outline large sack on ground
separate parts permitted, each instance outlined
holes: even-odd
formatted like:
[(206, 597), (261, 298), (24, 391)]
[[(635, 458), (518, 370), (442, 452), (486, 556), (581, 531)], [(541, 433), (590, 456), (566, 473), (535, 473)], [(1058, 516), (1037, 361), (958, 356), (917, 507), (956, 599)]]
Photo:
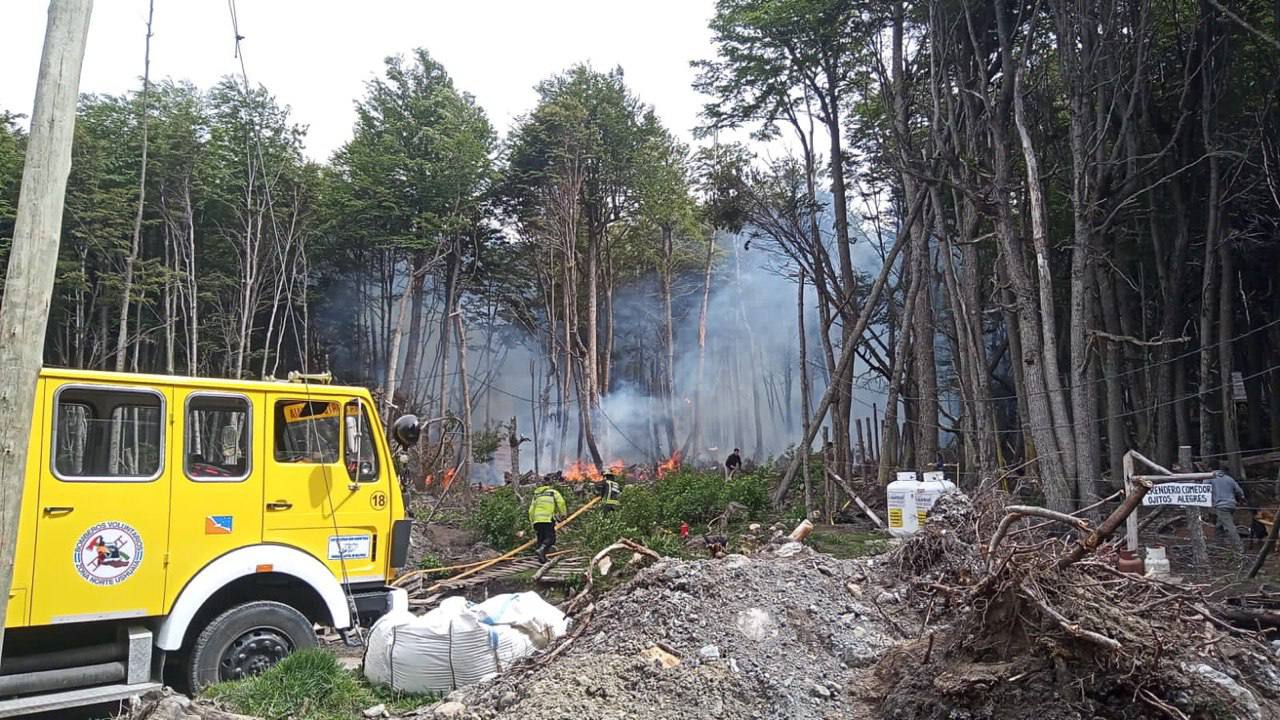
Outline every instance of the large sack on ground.
[(478, 614), (482, 621), (493, 626), (506, 626), (523, 632), (539, 650), (567, 633), (569, 620), (559, 609), (544, 600), (535, 591), (494, 596), (470, 608)]
[(507, 669), (517, 660), (534, 652), (565, 633), (568, 624), (565, 616), (534, 593), (496, 596), (479, 605), (472, 605), (461, 597), (446, 598), (437, 608), (419, 617), (404, 611), (389, 614), (380, 619), (370, 631), (364, 662), (364, 672), (369, 682), (407, 693), (446, 692), (486, 680)]

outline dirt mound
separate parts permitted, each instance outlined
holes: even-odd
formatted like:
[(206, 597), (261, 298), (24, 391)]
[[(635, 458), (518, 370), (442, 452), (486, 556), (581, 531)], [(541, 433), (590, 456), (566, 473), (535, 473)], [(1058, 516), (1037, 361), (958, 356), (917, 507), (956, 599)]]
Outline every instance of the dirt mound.
[[(868, 580), (879, 572), (874, 560), (837, 560), (805, 550), (785, 559), (770, 552), (702, 561), (665, 560), (639, 572), (627, 585), (600, 600), (584, 633), (552, 662), (520, 671), (454, 695), (475, 717), (531, 720), (571, 717), (610, 718), (793, 718), (861, 716), (847, 690), (858, 672), (866, 669), (895, 644), (895, 630), (885, 619), (884, 610), (894, 613), (898, 623), (911, 622), (899, 595)], [(665, 669), (640, 653), (658, 646), (679, 656), (679, 665)]]

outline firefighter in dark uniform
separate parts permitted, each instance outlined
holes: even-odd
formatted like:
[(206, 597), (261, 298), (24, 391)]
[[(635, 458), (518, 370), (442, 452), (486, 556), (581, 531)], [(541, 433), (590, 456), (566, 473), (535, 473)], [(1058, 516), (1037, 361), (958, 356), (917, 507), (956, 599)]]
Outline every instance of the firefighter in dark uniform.
[(603, 474), (602, 480), (595, 484), (595, 488), (602, 500), (603, 508), (603, 512), (612, 512), (618, 509), (620, 505), (622, 487), (617, 477), (613, 472)]

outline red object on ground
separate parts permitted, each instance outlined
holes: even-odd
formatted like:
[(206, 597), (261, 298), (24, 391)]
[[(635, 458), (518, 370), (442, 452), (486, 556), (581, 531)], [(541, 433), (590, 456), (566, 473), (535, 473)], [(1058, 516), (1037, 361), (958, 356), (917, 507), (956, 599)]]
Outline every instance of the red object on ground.
[(680, 536), (683, 539), (687, 538), (689, 534), (689, 527), (687, 522), (682, 522), (679, 530)]

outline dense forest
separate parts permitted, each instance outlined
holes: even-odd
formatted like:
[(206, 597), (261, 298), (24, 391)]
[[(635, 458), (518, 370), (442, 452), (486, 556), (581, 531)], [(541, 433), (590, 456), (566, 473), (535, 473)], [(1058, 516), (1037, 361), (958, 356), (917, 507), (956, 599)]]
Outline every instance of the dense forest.
[[(570, 463), (719, 457), (736, 445), (758, 461), (816, 439), (825, 425), (844, 476), (953, 462), (965, 484), (1010, 467), (1037, 479), (1051, 508), (1085, 506), (1119, 476), (1122, 453), (1135, 447), (1170, 465), (1180, 444), (1243, 473), (1242, 456), (1280, 447), (1280, 294), (1272, 277), (1279, 263), (1280, 5), (1259, 0), (719, 0), (711, 24), (714, 46), (694, 66), (707, 105), (692, 145), (628, 86), (624, 70), (575, 65), (539, 84), (536, 104), (501, 138), (481, 107), (426, 50), (391, 58), (358, 100), (353, 136), (323, 164), (304, 159), (305, 129), (267, 90), (231, 76), (209, 89), (147, 76), (127, 95), (82, 97), (45, 360), (62, 366), (236, 377), (331, 370), (339, 381), (375, 386), (387, 412), (459, 420), (433, 426), (464, 457), (485, 455), (475, 444), (516, 419), (543, 471)], [(0, 239), (9, 236), (25, 146), (20, 116), (0, 111)]]

